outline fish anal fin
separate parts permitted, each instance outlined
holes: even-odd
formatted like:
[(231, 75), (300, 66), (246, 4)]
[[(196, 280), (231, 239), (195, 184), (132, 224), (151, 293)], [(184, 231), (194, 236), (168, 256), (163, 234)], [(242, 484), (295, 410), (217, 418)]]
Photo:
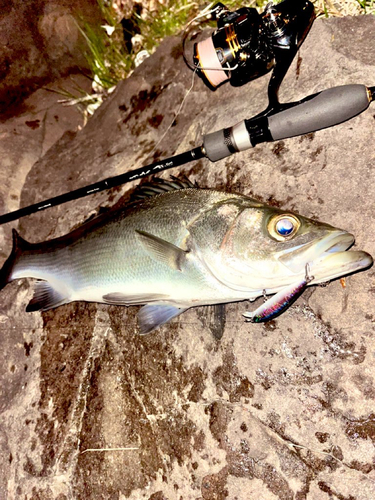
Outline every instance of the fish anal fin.
[(162, 262), (170, 267), (170, 268), (181, 271), (184, 262), (189, 251), (184, 250), (165, 240), (144, 231), (136, 230), (138, 239), (147, 253), (155, 260)]
[(187, 308), (179, 308), (175, 306), (169, 305), (153, 305), (147, 304), (141, 308), (138, 314), (138, 319), (140, 330), (140, 335), (144, 335), (150, 333), (162, 325), (184, 312)]
[(34, 295), (26, 308), (26, 312), (42, 311), (46, 311), (52, 308), (54, 308), (66, 303), (70, 300), (64, 295), (53, 287), (49, 282), (45, 281), (37, 281), (34, 286)]
[(123, 305), (138, 305), (147, 303), (152, 301), (165, 300), (169, 298), (169, 295), (161, 294), (139, 294), (127, 295), (121, 292), (113, 292), (103, 296), (103, 300), (105, 303)]

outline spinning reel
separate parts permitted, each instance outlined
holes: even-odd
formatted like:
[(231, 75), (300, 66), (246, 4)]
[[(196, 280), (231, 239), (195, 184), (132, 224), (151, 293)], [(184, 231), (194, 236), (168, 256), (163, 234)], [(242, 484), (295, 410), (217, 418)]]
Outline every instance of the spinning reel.
[(265, 74), (273, 68), (269, 91), (271, 102), (277, 100), (277, 91), (292, 61), (309, 30), (315, 17), (313, 4), (309, 1), (285, 0), (278, 5), (268, 4), (261, 15), (255, 8), (243, 7), (231, 13), (222, 3), (216, 4), (212, 9), (210, 17), (217, 22), (217, 28), (210, 37), (194, 45), (193, 66), (201, 77), (210, 88), (214, 89), (228, 80), (233, 86), (240, 86), (256, 78)]

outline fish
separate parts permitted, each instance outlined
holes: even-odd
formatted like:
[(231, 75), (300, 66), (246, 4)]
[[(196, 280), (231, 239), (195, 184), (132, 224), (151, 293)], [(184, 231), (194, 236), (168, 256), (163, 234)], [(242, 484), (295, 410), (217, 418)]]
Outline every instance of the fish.
[(153, 331), (192, 307), (250, 300), (269, 295), (273, 296), (254, 312), (243, 313), (246, 320), (256, 322), (266, 321), (285, 311), (295, 299), (307, 286), (320, 284), (370, 267), (374, 263), (370, 254), (360, 250), (348, 250), (354, 243), (354, 236), (346, 231), (261, 202), (246, 195), (199, 187), (186, 180), (156, 178), (150, 183), (142, 185), (127, 205), (113, 208), (84, 223), (64, 236), (38, 243), (27, 242), (14, 229), (12, 251), (0, 271), (0, 290), (11, 281), (26, 278), (34, 278), (34, 294), (26, 308), (27, 312), (44, 311), (75, 301), (83, 301), (126, 306), (141, 305), (138, 315), (139, 333), (143, 335)]

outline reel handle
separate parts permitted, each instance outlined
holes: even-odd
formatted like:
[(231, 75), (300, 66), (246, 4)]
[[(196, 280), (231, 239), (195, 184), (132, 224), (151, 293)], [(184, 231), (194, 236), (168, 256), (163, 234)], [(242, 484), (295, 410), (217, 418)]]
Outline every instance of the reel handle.
[(217, 161), (234, 153), (248, 149), (260, 143), (274, 141), (305, 134), (336, 125), (350, 119), (365, 110), (373, 99), (373, 90), (359, 83), (336, 87), (311, 95), (300, 101), (283, 105), (271, 115), (258, 117), (240, 122), (232, 127), (208, 134), (204, 138), (203, 143), (205, 155), (212, 161)]

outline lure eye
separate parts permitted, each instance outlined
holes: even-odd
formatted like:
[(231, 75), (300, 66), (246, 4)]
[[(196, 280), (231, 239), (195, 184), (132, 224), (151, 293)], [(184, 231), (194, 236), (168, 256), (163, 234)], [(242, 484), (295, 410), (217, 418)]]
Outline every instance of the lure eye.
[(288, 214), (281, 214), (283, 215), (278, 215), (271, 218), (268, 224), (268, 230), (271, 236), (275, 239), (279, 241), (284, 241), (293, 238), (300, 226), (300, 222), (294, 215)]

